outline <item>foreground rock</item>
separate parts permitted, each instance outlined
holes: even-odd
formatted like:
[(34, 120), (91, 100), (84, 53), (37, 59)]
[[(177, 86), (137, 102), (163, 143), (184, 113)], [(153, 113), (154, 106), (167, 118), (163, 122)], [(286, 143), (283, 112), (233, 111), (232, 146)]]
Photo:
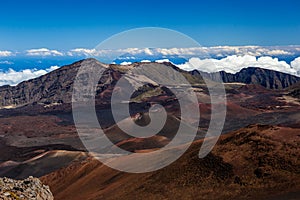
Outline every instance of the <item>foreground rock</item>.
[(15, 180), (7, 178), (0, 178), (0, 200), (20, 199), (29, 200), (27, 199), (34, 200), (53, 200), (54, 198), (48, 186), (42, 184), (42, 182), (38, 179), (37, 178), (29, 177), (29, 178), (22, 180)]

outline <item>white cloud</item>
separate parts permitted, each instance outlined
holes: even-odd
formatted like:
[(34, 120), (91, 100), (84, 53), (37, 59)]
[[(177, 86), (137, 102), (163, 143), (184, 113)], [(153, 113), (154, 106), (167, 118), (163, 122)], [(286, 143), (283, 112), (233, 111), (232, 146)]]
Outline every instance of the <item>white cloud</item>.
[(295, 70), (297, 71), (297, 75), (300, 76), (300, 57), (297, 58), (291, 62), (291, 67)]
[(148, 63), (152, 61), (148, 60), (141, 60), (140, 62), (144, 63)]
[(152, 52), (149, 48), (145, 48), (144, 51), (145, 54), (149, 55), (153, 55), (153, 50)]
[(187, 63), (176, 65), (180, 68), (186, 70), (191, 70), (196, 69), (205, 72), (215, 72), (223, 70), (230, 73), (235, 73), (246, 67), (257, 67), (267, 69), (274, 70), (295, 75), (299, 75), (300, 71), (300, 57), (294, 60), (290, 65), (284, 61), (279, 61), (278, 58), (274, 58), (267, 56), (257, 58), (254, 56), (247, 55), (243, 56), (239, 56), (233, 55), (219, 60), (217, 59), (207, 59), (191, 58)]
[(293, 55), (296, 53), (300, 55), (299, 46), (271, 46), (267, 47), (257, 46), (215, 46), (211, 47), (201, 47), (179, 48), (130, 48), (109, 50), (107, 49), (93, 49), (79, 48), (73, 49), (67, 52), (67, 55), (72, 56), (85, 56), (89, 57), (96, 56), (104, 56), (102, 57), (111, 56), (115, 56), (119, 57), (125, 54), (124, 60), (129, 55), (134, 56), (145, 57), (147, 60), (147, 56), (154, 57), (182, 56), (186, 58), (197, 57), (207, 58), (210, 57), (224, 57), (234, 55), (242, 56), (246, 55), (257, 56), (255, 57), (264, 56), (268, 56)]
[(46, 48), (41, 48), (39, 49), (34, 49), (26, 50), (26, 55), (31, 56), (61, 56), (65, 55), (63, 53), (56, 50), (50, 50)]
[(120, 63), (120, 65), (128, 65), (132, 64), (132, 62), (128, 62), (124, 61), (125, 62)]
[(16, 71), (12, 69), (10, 69), (7, 71), (6, 72), (0, 71), (0, 85), (16, 85), (21, 82), (27, 80), (41, 76), (47, 73), (59, 68), (58, 66), (51, 66), (51, 67), (44, 70), (30, 69), (25, 69), (20, 71)]
[(13, 62), (5, 60), (6, 61), (0, 61), (0, 64), (4, 64), (9, 65), (15, 64)]
[(97, 56), (99, 54), (97, 50), (95, 49), (78, 48), (77, 48), (75, 49), (73, 49), (68, 52), (67, 55), (72, 56)]
[(0, 51), (0, 57), (6, 57), (11, 56), (14, 54), (10, 51)]
[(268, 47), (254, 46), (218, 46), (214, 47), (208, 47), (207, 49), (207, 53), (211, 55), (219, 55), (224, 57), (226, 56), (235, 55), (242, 56), (246, 55), (257, 56), (269, 56), (288, 55), (292, 55), (294, 54), (293, 50), (295, 50), (293, 48), (283, 47), (271, 47), (273, 46)]
[[(124, 54), (128, 54), (135, 55), (139, 54), (152, 55), (155, 51), (155, 50), (147, 48), (134, 48), (116, 49), (112, 50), (106, 49), (94, 49), (80, 48), (76, 48), (67, 52), (67, 55), (72, 56), (107, 56), (116, 55), (120, 56)], [(132, 56), (128, 57), (127, 55), (128, 59), (131, 58), (132, 58)]]
[(168, 59), (161, 59), (159, 60), (154, 61), (158, 63), (170, 62), (170, 60)]
[(275, 50), (271, 50), (266, 52), (266, 54), (271, 55), (272, 57), (272, 55), (276, 56), (281, 55), (294, 55), (292, 54), (294, 53), (290, 52), (284, 50), (276, 49)]
[(197, 56), (208, 57), (213, 56), (224, 57), (232, 55), (237, 55), (244, 56), (242, 55), (263, 56), (268, 56), (289, 55), (293, 55), (295, 50), (295, 48), (290, 48), (284, 47), (287, 49), (280, 49), (283, 47), (271, 47), (249, 46), (217, 46), (213, 47), (202, 47), (180, 48), (151, 48), (153, 49), (145, 48), (139, 49), (135, 48), (131, 48), (125, 49), (123, 51), (134, 55), (137, 54), (143, 54), (153, 56), (151, 55), (172, 56), (183, 56), (190, 57)]

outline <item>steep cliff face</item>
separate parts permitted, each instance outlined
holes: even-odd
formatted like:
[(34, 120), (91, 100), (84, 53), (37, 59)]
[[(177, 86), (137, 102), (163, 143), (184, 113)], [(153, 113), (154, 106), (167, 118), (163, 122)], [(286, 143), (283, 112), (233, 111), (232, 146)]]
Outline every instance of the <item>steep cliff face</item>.
[(80, 61), (67, 66), (66, 66), (40, 77), (31, 80), (25, 81), (21, 83), (16, 86), (6, 86), (0, 87), (0, 105), (2, 106), (17, 105), (15, 106), (36, 102), (64, 102), (70, 99), (70, 92), (72, 88), (73, 79), (75, 78), (77, 71), (80, 66), (81, 61)]
[(201, 78), (201, 75), (205, 77), (219, 82), (221, 80), (225, 83), (231, 83), (236, 82), (240, 83), (260, 85), (268, 89), (281, 89), (289, 87), (294, 84), (300, 81), (300, 77), (295, 76), (288, 74), (272, 70), (265, 69), (254, 67), (247, 67), (249, 68), (245, 68), (238, 72), (234, 74), (223, 71), (218, 72), (214, 73), (208, 73), (202, 72), (201, 74), (196, 70), (191, 71), (190, 73), (194, 76)]
[(7, 178), (0, 178), (0, 199), (8, 200), (19, 199), (27, 199), (46, 200), (53, 200), (54, 198), (48, 186), (42, 184), (42, 183), (39, 179), (31, 177), (28, 178), (23, 180), (15, 180)]
[(221, 71), (220, 73), (224, 82), (226, 83), (235, 82), (239, 82), (247, 84), (255, 84), (260, 85), (269, 89), (282, 89), (290, 86), (294, 84), (300, 80), (300, 78), (292, 75), (276, 71), (266, 69), (251, 67), (248, 68), (244, 68), (239, 72), (235, 74), (225, 73), (227, 72)]

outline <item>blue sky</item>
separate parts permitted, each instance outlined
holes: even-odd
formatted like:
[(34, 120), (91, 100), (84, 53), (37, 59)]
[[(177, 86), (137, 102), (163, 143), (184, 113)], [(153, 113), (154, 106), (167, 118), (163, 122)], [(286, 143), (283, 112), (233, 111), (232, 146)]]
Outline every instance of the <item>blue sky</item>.
[(93, 48), (100, 42), (113, 34), (133, 28), (148, 26), (155, 26), (173, 29), (189, 35), (201, 44), (205, 46), (228, 45), (300, 45), (300, 0), (270, 1), (255, 0), (249, 1), (236, 0), (218, 1), (214, 0), (210, 1), (164, 1), (160, 0), (138, 1), (108, 1), (86, 1), (72, 0), (61, 1), (57, 0), (45, 1), (30, 0), (24, 1), (9, 0), (1, 2), (0, 23), (0, 50), (22, 50), (45, 47), (51, 49), (66, 50), (79, 47)]
[[(159, 34), (155, 31), (150, 34), (134, 34), (125, 39), (120, 37), (108, 44), (108, 50), (112, 46), (126, 48), (121, 50), (122, 56), (110, 61), (120, 64), (144, 61), (169, 60), (183, 69), (190, 70), (195, 68), (209, 72), (223, 70), (234, 73), (245, 67), (253, 66), (280, 71), (300, 76), (300, 0), (294, 0), (253, 0), (249, 1), (239, 0), (174, 1), (152, 0), (145, 1), (141, 0), (100, 0), (96, 1), (70, 0), (6, 0), (0, 2), (0, 86), (6, 84), (15, 85), (22, 81), (36, 77), (56, 69), (61, 66), (89, 57), (94, 57), (105, 63), (110, 52), (99, 51), (95, 47), (104, 40), (121, 32), (136, 28), (149, 27), (159, 27), (171, 29), (178, 31), (191, 37), (204, 47), (194, 49), (188, 47), (186, 40), (176, 39), (178, 36), (171, 37), (172, 34)], [(153, 48), (125, 49), (145, 42), (150, 42)], [(217, 63), (213, 68), (204, 58), (210, 58), (209, 62)]]

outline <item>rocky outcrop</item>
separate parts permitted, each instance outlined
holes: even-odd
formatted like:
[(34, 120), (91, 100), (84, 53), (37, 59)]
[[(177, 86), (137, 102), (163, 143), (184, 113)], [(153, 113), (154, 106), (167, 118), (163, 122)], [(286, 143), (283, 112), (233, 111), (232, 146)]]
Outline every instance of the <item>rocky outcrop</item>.
[(53, 200), (54, 198), (48, 186), (42, 184), (42, 183), (39, 179), (31, 177), (28, 178), (23, 180), (15, 180), (7, 178), (0, 178), (0, 199), (7, 200), (13, 200), (17, 199), (22, 200), (26, 200), (30, 199), (35, 200)]

